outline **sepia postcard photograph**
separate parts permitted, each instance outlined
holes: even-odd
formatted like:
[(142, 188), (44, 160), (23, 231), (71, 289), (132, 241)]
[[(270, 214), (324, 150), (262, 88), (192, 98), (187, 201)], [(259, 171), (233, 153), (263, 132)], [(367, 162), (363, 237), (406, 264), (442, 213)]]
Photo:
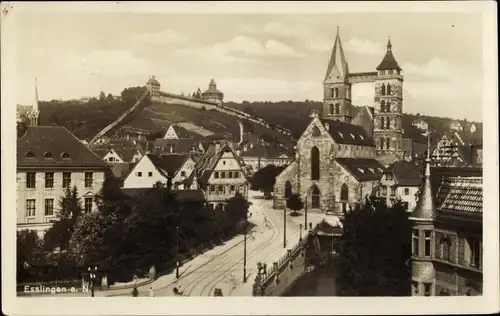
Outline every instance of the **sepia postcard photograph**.
[(470, 314), (499, 312), (498, 103), (498, 61), (496, 1), (406, 2), (338, 2), (219, 1), (133, 2), (1, 2), (2, 222), (2, 310), (6, 315), (219, 315)]

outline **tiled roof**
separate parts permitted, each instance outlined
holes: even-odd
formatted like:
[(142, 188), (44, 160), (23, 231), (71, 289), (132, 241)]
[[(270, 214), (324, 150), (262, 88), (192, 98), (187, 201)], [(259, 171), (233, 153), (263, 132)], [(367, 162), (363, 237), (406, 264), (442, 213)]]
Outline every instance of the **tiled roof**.
[(444, 180), (439, 190), (438, 196), (440, 204), (438, 207), (440, 210), (444, 210), (468, 213), (478, 213), (482, 214), (483, 210), (483, 190), (482, 177), (449, 177)]
[(107, 144), (92, 145), (91, 147), (94, 152), (102, 158), (107, 154), (112, 148), (120, 158), (125, 162), (130, 162), (134, 156), (138, 149), (136, 145), (132, 141), (124, 140), (110, 140)]
[(55, 126), (38, 126), (34, 127), (28, 127), (26, 133), (22, 137), (17, 140), (17, 167), (54, 167), (105, 168), (106, 164), (102, 159), (86, 146), (70, 132), (65, 127)]
[(115, 177), (119, 179), (119, 180), (123, 180), (127, 177), (134, 165), (135, 164), (127, 163), (112, 163), (110, 167)]
[(165, 177), (170, 176), (174, 176), (188, 158), (188, 155), (174, 154), (146, 154), (153, 164)]
[(380, 155), (376, 155), (378, 156), (375, 158), (382, 166), (386, 167), (392, 164), (397, 161), (398, 161), (398, 159), (395, 155), (391, 154), (384, 154)]
[(336, 143), (343, 144), (349, 144), (374, 147), (374, 143), (372, 137), (366, 134), (366, 133), (362, 126), (347, 123), (334, 120), (326, 119), (320, 119), (322, 123), (327, 129), (329, 133)]
[(483, 173), (482, 168), (476, 167), (431, 167), (431, 181), (433, 192), (433, 196), (437, 196), (436, 203), (438, 206), (443, 202), (444, 196), (440, 198), (440, 195), (444, 194), (446, 187), (442, 187), (442, 185), (448, 177), (463, 177), (467, 178), (472, 177), (482, 177)]
[(384, 172), (384, 168), (377, 160), (368, 158), (336, 158), (335, 160), (351, 173), (357, 180), (362, 181), (379, 180)]
[[(180, 202), (199, 201), (203, 201), (206, 199), (202, 190), (173, 190), (177, 197)], [(133, 197), (143, 194), (149, 190), (151, 190), (151, 188), (123, 188), (122, 191), (127, 195)], [(165, 190), (167, 190), (166, 187)]]
[(173, 153), (189, 153), (190, 148), (197, 145), (197, 141), (192, 138), (180, 138), (178, 139), (157, 139), (152, 142), (152, 151), (160, 153), (161, 152), (170, 152), (170, 146), (173, 146)]
[(317, 224), (318, 234), (321, 235), (326, 235), (341, 236), (343, 232), (343, 228), (339, 226), (335, 226), (329, 223), (324, 219), (319, 223)]
[(392, 53), (392, 46), (389, 40), (388, 44), (388, 48), (386, 54), (383, 59), (382, 61), (376, 69), (377, 70), (392, 70), (396, 69), (398, 70), (402, 70), (398, 64), (395, 58)]
[(285, 148), (281, 148), (277, 147), (261, 145), (257, 145), (253, 147), (242, 153), (241, 156), (246, 157), (252, 157), (273, 158), (278, 158), (283, 155), (288, 155), (286, 156), (291, 157)]
[(412, 163), (406, 162), (401, 162), (397, 161), (399, 162), (395, 162), (386, 169), (393, 173), (397, 184), (401, 186), (418, 186), (421, 184), (422, 178), (423, 173), (422, 172), (421, 166), (416, 165)]
[(217, 152), (213, 143), (206, 151), (204, 155), (200, 158), (196, 166), (199, 182), (202, 186), (208, 183), (208, 179), (209, 179), (215, 167), (224, 153), (229, 151), (232, 152), (241, 169), (243, 169), (239, 161), (234, 153), (230, 147), (226, 145), (224, 146)]

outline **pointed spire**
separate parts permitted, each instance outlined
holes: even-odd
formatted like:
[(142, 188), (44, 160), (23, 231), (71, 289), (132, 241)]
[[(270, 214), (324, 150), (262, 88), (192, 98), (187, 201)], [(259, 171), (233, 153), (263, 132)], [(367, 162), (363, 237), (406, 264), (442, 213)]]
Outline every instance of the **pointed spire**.
[(436, 212), (434, 197), (433, 195), (430, 177), (431, 176), (430, 167), (430, 132), (428, 132), (428, 140), (427, 157), (425, 163), (425, 171), (422, 185), (420, 191), (420, 195), (416, 206), (412, 213), (411, 217), (420, 219), (429, 220), (434, 220)]
[(392, 50), (392, 46), (390, 38), (390, 35), (388, 38), (387, 51), (391, 51)]
[(34, 78), (35, 82), (35, 92), (34, 99), (33, 110), (34, 112), (38, 112), (39, 111), (38, 98), (37, 81), (37, 77)]
[[(344, 81), (348, 81), (349, 73), (348, 66), (343, 49), (339, 33), (339, 28), (337, 25), (337, 32), (332, 52), (328, 66), (324, 81), (328, 80), (331, 76), (332, 72), (340, 78), (331, 78), (331, 79), (335, 80), (336, 79), (340, 79)], [(333, 72), (334, 68), (338, 71)]]
[(216, 85), (214, 78), (213, 80), (212, 78), (209, 84), (209, 87), (214, 87), (215, 89)]

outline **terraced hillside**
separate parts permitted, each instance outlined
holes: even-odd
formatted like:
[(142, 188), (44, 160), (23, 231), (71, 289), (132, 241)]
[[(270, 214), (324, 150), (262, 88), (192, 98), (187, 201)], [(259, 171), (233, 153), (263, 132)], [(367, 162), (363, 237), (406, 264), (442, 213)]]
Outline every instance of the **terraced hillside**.
[(152, 102), (152, 104), (143, 108), (141, 112), (128, 119), (117, 131), (118, 134), (128, 131), (132, 131), (148, 133), (165, 130), (172, 124), (178, 124), (189, 132), (190, 136), (197, 138), (202, 139), (212, 134), (215, 134), (235, 141), (239, 140), (240, 134), (238, 120), (241, 121), (244, 127), (244, 132), (261, 135), (265, 139), (270, 139), (275, 138), (285, 145), (289, 145), (293, 139), (269, 127), (266, 127), (252, 121), (213, 109), (196, 108), (180, 104), (164, 104), (156, 102)]

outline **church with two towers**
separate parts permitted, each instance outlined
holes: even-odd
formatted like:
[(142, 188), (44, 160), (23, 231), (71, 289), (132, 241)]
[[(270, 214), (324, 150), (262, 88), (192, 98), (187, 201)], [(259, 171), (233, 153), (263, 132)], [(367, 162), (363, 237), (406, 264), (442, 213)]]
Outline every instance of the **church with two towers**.
[[(403, 81), (402, 71), (393, 54), (390, 38), (387, 44), (387, 51), (376, 71), (370, 72), (350, 73), (338, 29), (323, 83), (323, 106), (321, 115), (313, 113), (311, 121), (297, 142), (295, 160), (276, 178), (274, 204), (274, 208), (284, 208), (288, 197), (293, 193), (298, 193), (309, 209), (316, 209), (339, 214), (353, 204), (361, 201), (376, 190), (384, 167), (379, 161), (384, 156), (399, 157), (402, 151)], [(374, 84), (374, 106), (354, 107), (352, 103), (352, 84), (368, 82)]]

